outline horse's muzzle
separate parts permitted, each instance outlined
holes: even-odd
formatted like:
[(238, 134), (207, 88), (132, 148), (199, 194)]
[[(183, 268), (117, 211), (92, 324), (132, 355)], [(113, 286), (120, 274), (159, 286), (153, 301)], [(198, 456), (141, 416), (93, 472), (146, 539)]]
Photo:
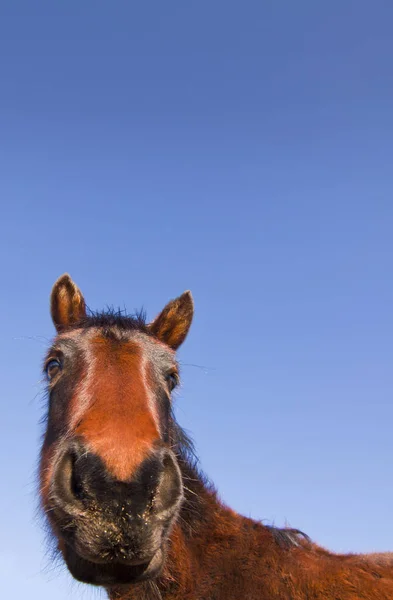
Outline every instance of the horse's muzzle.
[(163, 549), (173, 523), (178, 513), (183, 496), (181, 473), (174, 454), (167, 448), (156, 449), (141, 464), (130, 481), (118, 481), (111, 476), (99, 456), (88, 451), (81, 441), (74, 440), (63, 451), (56, 463), (51, 489), (50, 520), (56, 532), (64, 542), (61, 546), (64, 557), (72, 574), (79, 580), (100, 585), (107, 585), (137, 581), (155, 575), (160, 569), (163, 559)]

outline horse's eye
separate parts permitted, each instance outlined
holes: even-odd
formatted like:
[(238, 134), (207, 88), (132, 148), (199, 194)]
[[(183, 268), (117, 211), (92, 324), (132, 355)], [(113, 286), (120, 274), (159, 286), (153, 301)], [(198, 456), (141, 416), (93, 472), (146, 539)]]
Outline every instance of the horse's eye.
[(45, 365), (45, 370), (48, 380), (52, 380), (61, 370), (61, 363), (56, 359), (52, 359)]
[(166, 379), (170, 392), (171, 391), (178, 385), (179, 381), (179, 377), (177, 373), (176, 372), (172, 372), (172, 373), (167, 374)]

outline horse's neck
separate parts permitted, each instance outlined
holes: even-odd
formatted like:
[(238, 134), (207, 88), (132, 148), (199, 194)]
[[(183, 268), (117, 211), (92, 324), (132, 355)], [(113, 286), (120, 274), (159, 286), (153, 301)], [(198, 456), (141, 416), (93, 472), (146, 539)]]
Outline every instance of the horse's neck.
[[(247, 598), (251, 599), (295, 597), (299, 599), (314, 597), (351, 599), (355, 598), (377, 598), (385, 600), (393, 598), (392, 553), (368, 555), (334, 556), (304, 540), (304, 545), (294, 532), (287, 533), (267, 527), (240, 516), (222, 505), (200, 476), (184, 472), (185, 500), (177, 522), (169, 538), (167, 556), (162, 574), (156, 580), (118, 589), (107, 590), (110, 600), (189, 600), (200, 598)], [(293, 548), (293, 552), (289, 552), (286, 544)]]
[(128, 588), (111, 589), (107, 590), (110, 600), (168, 600), (177, 599), (189, 595), (189, 591), (195, 588), (195, 579), (201, 573), (206, 554), (220, 539), (237, 535), (243, 519), (231, 510), (223, 506), (217, 499), (215, 493), (197, 472), (191, 469), (183, 473), (185, 492), (185, 500), (177, 522), (173, 529), (169, 539), (167, 557), (162, 574), (155, 581), (132, 585)]

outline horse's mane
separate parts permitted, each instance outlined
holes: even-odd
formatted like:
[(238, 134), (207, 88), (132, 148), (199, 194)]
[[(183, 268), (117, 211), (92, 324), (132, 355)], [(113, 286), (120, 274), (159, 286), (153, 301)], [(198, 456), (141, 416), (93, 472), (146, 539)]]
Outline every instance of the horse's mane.
[(125, 309), (111, 307), (107, 307), (107, 309), (103, 311), (93, 311), (88, 309), (86, 316), (75, 323), (70, 327), (74, 329), (78, 328), (87, 329), (95, 327), (106, 330), (113, 328), (124, 331), (140, 331), (149, 335), (150, 332), (146, 322), (146, 312), (142, 309), (132, 314), (127, 313)]
[[(172, 424), (172, 433), (174, 446), (182, 468), (183, 476), (186, 480), (185, 499), (185, 511), (192, 511), (191, 517), (195, 518), (196, 515), (202, 518), (203, 510), (203, 501), (200, 495), (201, 486), (215, 497), (217, 494), (213, 484), (200, 468), (198, 459), (192, 439), (178, 424), (175, 417), (172, 412), (171, 418)], [(311, 543), (309, 536), (300, 530), (288, 527), (282, 528), (271, 525), (266, 525), (256, 520), (255, 526), (264, 528), (271, 533), (274, 540), (280, 547), (288, 549), (295, 547), (300, 547), (307, 543)]]

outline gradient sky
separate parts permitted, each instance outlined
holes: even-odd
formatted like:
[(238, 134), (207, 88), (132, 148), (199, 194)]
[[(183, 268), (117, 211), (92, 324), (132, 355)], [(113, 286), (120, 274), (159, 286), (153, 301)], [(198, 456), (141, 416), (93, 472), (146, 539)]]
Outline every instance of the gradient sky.
[(52, 600), (97, 598), (101, 593), (74, 583), (63, 568), (53, 568), (45, 552), (44, 535), (35, 514), (34, 476), (41, 435), (39, 420), (44, 411), (40, 368), (47, 343), (54, 333), (47, 308), (52, 282), (66, 270), (77, 281), (92, 309), (111, 304), (145, 309), (152, 318), (170, 299), (190, 287), (195, 297), (196, 315), (192, 331), (180, 353), (184, 385), (176, 398), (178, 419), (193, 434), (203, 467), (217, 485), (226, 502), (246, 515), (301, 528), (319, 543), (337, 551), (393, 550), (393, 375), (393, 235), (393, 41), (392, 34), (393, 4), (386, 1), (302, 0), (164, 2), (3, 0), (0, 5), (0, 178), (1, 314), (2, 413), (0, 518), (1, 528), (0, 570), (4, 597)]

